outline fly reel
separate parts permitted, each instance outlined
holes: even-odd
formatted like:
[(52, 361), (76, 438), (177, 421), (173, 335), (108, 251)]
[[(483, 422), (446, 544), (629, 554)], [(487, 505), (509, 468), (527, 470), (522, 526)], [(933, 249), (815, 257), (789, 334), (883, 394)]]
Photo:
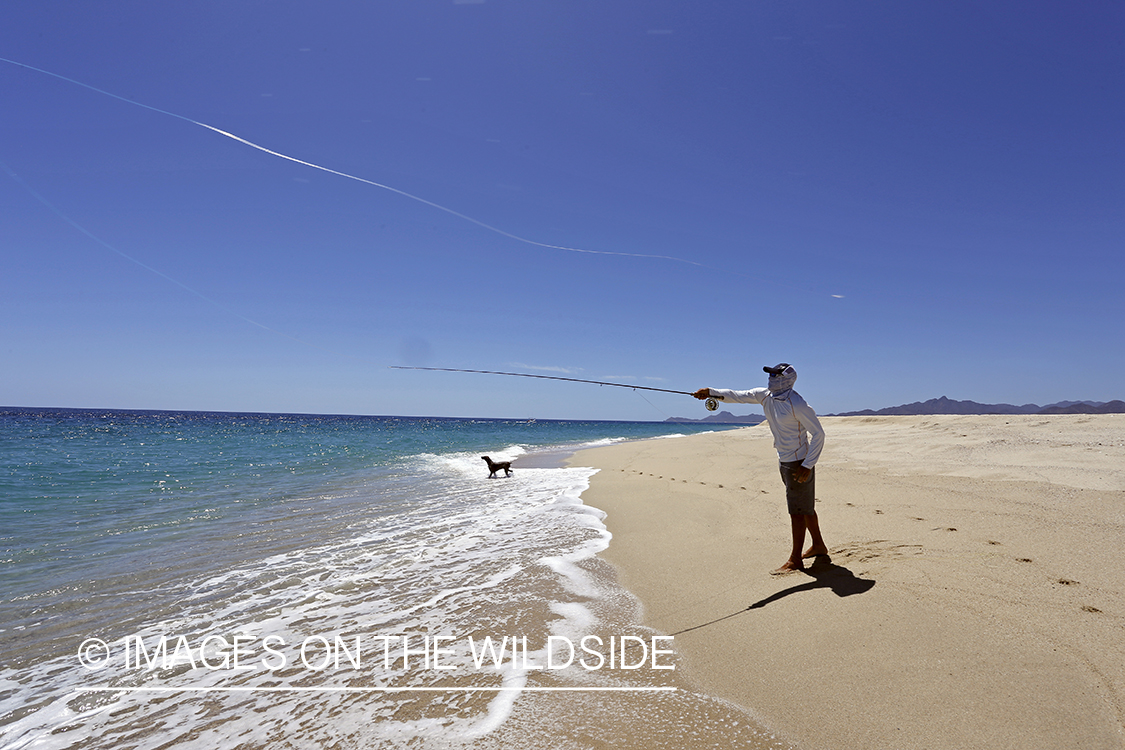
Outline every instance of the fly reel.
[(718, 402), (715, 398), (711, 397), (706, 399), (705, 406), (708, 411), (716, 411), (718, 407)]

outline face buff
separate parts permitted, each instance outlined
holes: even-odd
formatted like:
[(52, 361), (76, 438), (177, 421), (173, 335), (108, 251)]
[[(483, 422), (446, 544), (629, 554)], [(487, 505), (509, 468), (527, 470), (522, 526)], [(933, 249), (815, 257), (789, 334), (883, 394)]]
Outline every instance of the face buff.
[(783, 392), (792, 388), (795, 383), (797, 376), (795, 369), (790, 365), (778, 374), (770, 373), (768, 384), (768, 389), (774, 396), (778, 396)]

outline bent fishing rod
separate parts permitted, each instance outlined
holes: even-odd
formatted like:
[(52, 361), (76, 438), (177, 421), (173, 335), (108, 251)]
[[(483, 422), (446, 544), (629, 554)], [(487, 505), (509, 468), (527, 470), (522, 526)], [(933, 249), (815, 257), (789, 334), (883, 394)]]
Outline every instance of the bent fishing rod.
[[(400, 366), (389, 366), (390, 369), (434, 371), (462, 373), (488, 374), (572, 382), (627, 388), (635, 390), (644, 390), (693, 396), (692, 392), (683, 391), (636, 385), (607, 382), (556, 376), (521, 373), (464, 369)], [(708, 411), (715, 411), (718, 405), (715, 397), (708, 397), (704, 403)]]

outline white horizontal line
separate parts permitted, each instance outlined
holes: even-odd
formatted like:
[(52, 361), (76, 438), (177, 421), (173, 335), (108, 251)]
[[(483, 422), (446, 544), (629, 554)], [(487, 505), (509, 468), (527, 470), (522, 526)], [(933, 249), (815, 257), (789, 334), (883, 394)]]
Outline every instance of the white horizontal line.
[(416, 692), (505, 692), (510, 691), (561, 692), (660, 692), (677, 691), (675, 686), (647, 687), (506, 687), (484, 686), (452, 687), (448, 688), (436, 687), (283, 687), (276, 686), (258, 687), (117, 687), (95, 686), (86, 688), (78, 688), (73, 692), (115, 692), (119, 693), (140, 692), (161, 692), (165, 693), (184, 692), (344, 692), (367, 693)]

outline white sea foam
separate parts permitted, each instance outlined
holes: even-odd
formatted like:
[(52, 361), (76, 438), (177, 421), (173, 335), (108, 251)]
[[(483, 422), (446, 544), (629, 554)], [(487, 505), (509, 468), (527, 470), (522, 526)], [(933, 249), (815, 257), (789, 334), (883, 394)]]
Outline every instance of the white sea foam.
[[(295, 644), (310, 636), (363, 633), (393, 635), (409, 633), (524, 635), (540, 638), (548, 632), (577, 633), (597, 620), (587, 606), (566, 598), (596, 596), (596, 587), (576, 564), (604, 549), (609, 539), (599, 512), (580, 503), (592, 469), (522, 469), (509, 479), (486, 480), (478, 453), (418, 456), (424, 475), (399, 501), (399, 512), (381, 515), (365, 527), (351, 523), (341, 534), (263, 558), (233, 564), (183, 583), (178, 611), (135, 630), (149, 649), (163, 636), (196, 640), (207, 634), (281, 639), (290, 664), (296, 663)], [(4, 748), (62, 748), (81, 741), (92, 747), (113, 746), (129, 735), (139, 750), (158, 747), (175, 736), (180, 747), (266, 746), (278, 737), (298, 735), (327, 743), (354, 737), (451, 739), (480, 737), (503, 725), (520, 693), (498, 691), (482, 712), (468, 712), (452, 704), (445, 718), (403, 720), (389, 712), (373, 726), (369, 709), (357, 713), (341, 695), (238, 694), (238, 698), (208, 699), (192, 693), (161, 696), (160, 721), (147, 718), (149, 696), (143, 693), (96, 694), (72, 692), (91, 685), (204, 687), (272, 685), (292, 679), (303, 684), (351, 684), (357, 677), (297, 671), (230, 673), (189, 668), (185, 662), (169, 673), (113, 665), (99, 673), (82, 670), (71, 653), (3, 673), (4, 685), (20, 687), (0, 699), (0, 715), (20, 709), (21, 695), (37, 694), (42, 702), (38, 709), (3, 727)], [(435, 675), (411, 669), (396, 668), (358, 677), (363, 684), (433, 684)], [(245, 719), (213, 725), (203, 721), (207, 700), (236, 701)], [(506, 687), (525, 687), (529, 675), (511, 667), (491, 678)], [(518, 610), (497, 621), (490, 606), (523, 600)], [(293, 718), (301, 714), (331, 716), (311, 728)], [(509, 460), (525, 452), (521, 446), (509, 446), (493, 457)], [(454, 649), (448, 661), (462, 667), (469, 663), (468, 654)], [(534, 662), (548, 655), (533, 649), (528, 656)], [(443, 702), (440, 694), (431, 701), (431, 712)]]

